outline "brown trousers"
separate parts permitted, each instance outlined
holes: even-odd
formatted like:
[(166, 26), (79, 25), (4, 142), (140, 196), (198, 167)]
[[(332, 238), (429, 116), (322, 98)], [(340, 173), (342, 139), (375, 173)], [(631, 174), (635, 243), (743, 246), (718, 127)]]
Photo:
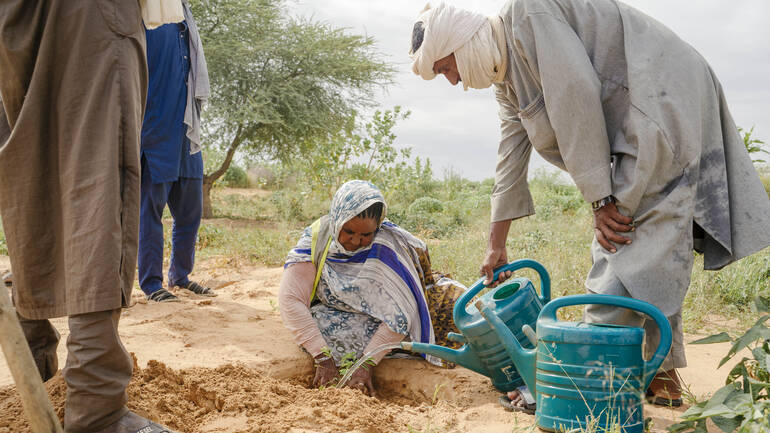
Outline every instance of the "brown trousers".
[(138, 239), (140, 176), (140, 133), (147, 88), (146, 43), (138, 0), (5, 0), (0, 3), (0, 94), (4, 113), (0, 117), (0, 210), (13, 271), (14, 301), (17, 311), (26, 318), (41, 319), (117, 309), (128, 305), (135, 275)]
[[(118, 333), (118, 326), (121, 309), (69, 316), (70, 335), (67, 341), (68, 355), (63, 374), (67, 387), (64, 427), (66, 433), (84, 433), (99, 430), (115, 422), (127, 412), (126, 404), (127, 398), (125, 391), (132, 375), (133, 363), (131, 358), (121, 342)], [(21, 324), (42, 378), (46, 380), (53, 376), (57, 370), (56, 348), (60, 335), (48, 320), (30, 320), (19, 317)]]

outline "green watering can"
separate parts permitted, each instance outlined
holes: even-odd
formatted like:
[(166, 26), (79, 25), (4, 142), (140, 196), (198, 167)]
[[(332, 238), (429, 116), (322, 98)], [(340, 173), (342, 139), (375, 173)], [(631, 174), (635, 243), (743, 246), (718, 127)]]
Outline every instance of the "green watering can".
[[(414, 342), (402, 342), (401, 348), (412, 352), (429, 354), (460, 365), (491, 378), (494, 387), (502, 391), (509, 391), (525, 384), (497, 334), (474, 306), (468, 304), (485, 286), (483, 277), (474, 283), (456, 302), (453, 311), (454, 321), (461, 334), (448, 333), (448, 339), (465, 344), (457, 350), (434, 344)], [(497, 280), (498, 276), (501, 272), (518, 270), (524, 268), (534, 269), (539, 275), (541, 283), (541, 293), (539, 297), (530, 279), (520, 277), (510, 279), (480, 297), (486, 304), (491, 304), (496, 316), (524, 347), (534, 347), (522, 331), (524, 325), (534, 327), (542, 306), (550, 301), (550, 278), (545, 268), (538, 262), (528, 259), (521, 259), (495, 269), (493, 281)]]
[[(537, 348), (530, 350), (524, 348), (490, 305), (481, 300), (476, 305), (503, 342), (529, 389), (537, 400), (536, 421), (539, 428), (550, 431), (563, 431), (579, 428), (585, 429), (590, 423), (600, 431), (608, 431), (616, 426), (624, 433), (642, 433), (644, 429), (643, 414), (643, 395), (669, 351), (672, 339), (670, 324), (661, 311), (649, 303), (629, 298), (607, 295), (578, 295), (563, 297), (552, 301), (543, 308), (537, 321)], [(631, 309), (645, 314), (654, 319), (660, 329), (660, 341), (656, 351), (650, 361), (645, 362), (642, 353), (644, 329), (617, 325), (557, 321), (556, 311), (563, 307), (586, 304), (608, 305)]]

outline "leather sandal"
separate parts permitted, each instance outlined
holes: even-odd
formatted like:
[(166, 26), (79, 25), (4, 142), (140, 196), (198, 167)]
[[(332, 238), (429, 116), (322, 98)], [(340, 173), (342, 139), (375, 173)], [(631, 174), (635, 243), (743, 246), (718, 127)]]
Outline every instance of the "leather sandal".
[(660, 406), (671, 407), (680, 407), (682, 404), (681, 391), (682, 393), (680, 378), (675, 368), (671, 370), (657, 373), (646, 391), (646, 399), (649, 403)]
[(180, 302), (179, 298), (165, 289), (161, 288), (147, 296), (148, 300), (156, 302)]
[(194, 281), (190, 281), (184, 288), (196, 294), (204, 296), (212, 297), (216, 297), (218, 295), (210, 288), (202, 285)]

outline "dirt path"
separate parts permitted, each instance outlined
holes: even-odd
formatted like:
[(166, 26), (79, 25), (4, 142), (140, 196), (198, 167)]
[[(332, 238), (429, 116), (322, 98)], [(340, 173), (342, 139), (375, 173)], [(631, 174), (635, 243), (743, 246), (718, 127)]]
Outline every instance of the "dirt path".
[[(401, 359), (385, 360), (376, 368), (374, 378), (379, 398), (369, 398), (350, 390), (315, 390), (307, 388), (313, 369), (309, 357), (298, 349), (281, 323), (276, 298), (282, 268), (244, 267), (236, 269), (223, 258), (199, 263), (193, 277), (206, 282), (220, 294), (215, 298), (204, 298), (179, 292), (182, 303), (147, 304), (138, 291), (134, 297), (135, 305), (123, 312), (120, 331), (124, 344), (137, 358), (135, 377), (129, 389), (130, 407), (180, 431), (189, 432), (381, 432), (436, 431), (501, 433), (529, 429), (535, 419), (531, 416), (504, 411), (497, 403), (498, 394), (486, 378), (463, 368), (448, 370), (436, 368), (422, 361)], [(729, 367), (715, 371), (716, 363), (727, 350), (725, 345), (687, 346), (689, 367), (681, 372), (693, 395), (703, 396), (720, 388)], [(0, 362), (0, 433), (25, 431), (23, 417), (3, 358)], [(653, 417), (655, 431), (673, 422), (680, 412), (647, 405), (644, 415)], [(64, 383), (58, 376), (47, 383), (55, 405), (61, 413), (64, 397)], [(66, 319), (54, 319), (54, 324), (62, 332), (62, 343), (67, 337)], [(60, 367), (64, 365), (67, 349), (63, 343), (59, 346)], [(0, 272), (9, 267), (7, 257), (0, 256)]]

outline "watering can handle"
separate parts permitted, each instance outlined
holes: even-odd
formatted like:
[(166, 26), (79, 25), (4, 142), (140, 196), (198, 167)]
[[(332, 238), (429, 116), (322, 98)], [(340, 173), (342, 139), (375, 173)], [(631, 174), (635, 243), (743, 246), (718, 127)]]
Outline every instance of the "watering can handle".
[[(539, 299), (543, 305), (547, 304), (550, 300), (550, 277), (546, 269), (537, 261), (530, 259), (520, 259), (497, 268), (494, 271), (493, 281), (497, 280), (500, 273), (508, 271), (512, 272), (524, 268), (530, 268), (536, 271), (539, 275), (541, 284)], [(462, 294), (455, 304), (453, 314), (455, 323), (458, 323), (458, 319), (467, 313), (466, 306), (480, 291), (486, 287), (484, 284), (485, 276), (475, 282), (469, 289)]]
[(648, 387), (658, 369), (668, 354), (672, 340), (672, 334), (669, 322), (662, 312), (652, 304), (631, 298), (611, 295), (590, 294), (588, 295), (579, 295), (567, 296), (556, 299), (549, 303), (542, 309), (538, 321), (544, 318), (556, 321), (556, 312), (559, 308), (576, 305), (595, 304), (617, 306), (641, 312), (651, 317), (656, 323), (660, 330), (660, 341), (655, 353), (650, 360), (644, 364), (644, 390)]

